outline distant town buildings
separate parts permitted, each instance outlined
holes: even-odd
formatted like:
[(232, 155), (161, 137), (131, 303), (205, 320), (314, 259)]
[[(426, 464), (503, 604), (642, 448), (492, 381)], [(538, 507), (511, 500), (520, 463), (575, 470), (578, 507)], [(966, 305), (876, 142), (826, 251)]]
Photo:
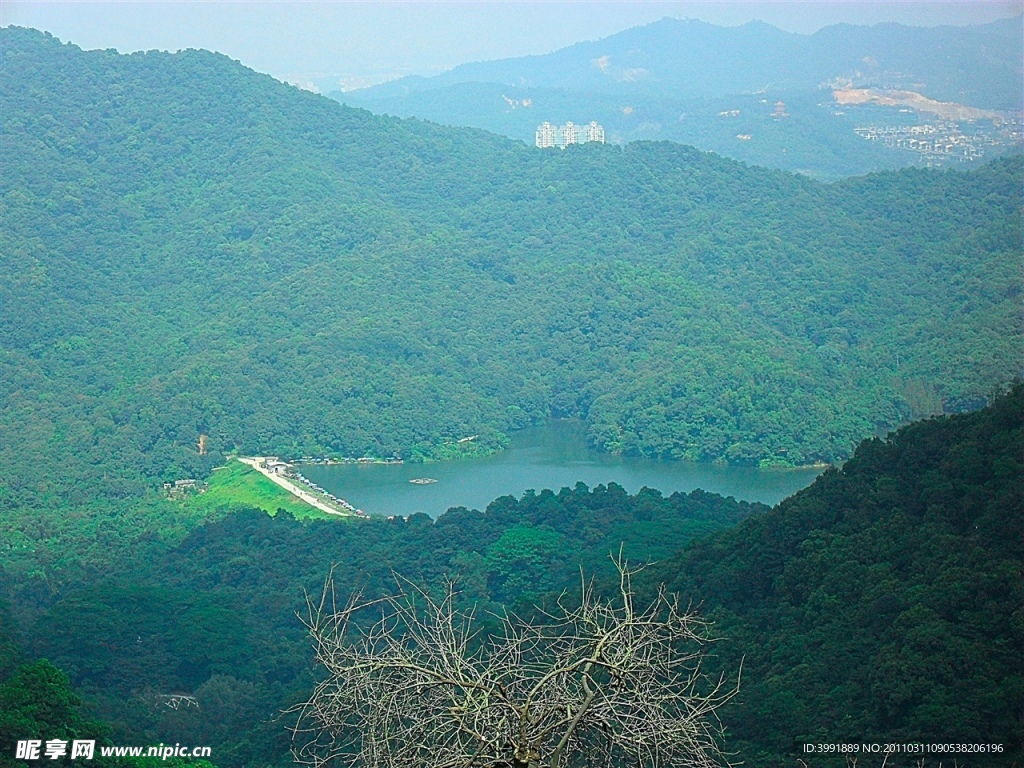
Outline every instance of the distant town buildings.
[(926, 165), (940, 164), (945, 160), (974, 161), (984, 156), (986, 148), (998, 146), (1000, 142), (980, 132), (973, 135), (964, 134), (956, 123), (940, 123), (908, 126), (875, 126), (859, 127), (855, 129), (856, 133), (867, 140), (880, 142), (891, 148), (907, 150), (919, 153)]
[(593, 121), (585, 126), (577, 125), (570, 121), (561, 126), (554, 125), (549, 122), (544, 122), (536, 129), (536, 147), (541, 148), (549, 148), (558, 147), (563, 149), (572, 144), (581, 144), (593, 142), (605, 143), (605, 131), (601, 125)]

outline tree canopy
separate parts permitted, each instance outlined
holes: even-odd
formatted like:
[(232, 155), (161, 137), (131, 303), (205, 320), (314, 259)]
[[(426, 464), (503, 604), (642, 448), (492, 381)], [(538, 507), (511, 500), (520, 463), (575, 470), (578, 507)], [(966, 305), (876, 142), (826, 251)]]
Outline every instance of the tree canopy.
[(510, 430), (556, 415), (585, 417), (592, 445), (603, 450), (678, 459), (796, 465), (845, 458), (860, 439), (915, 417), (973, 407), (1020, 369), (1021, 158), (1001, 160), (969, 174), (905, 170), (825, 185), (665, 143), (578, 147), (551, 154), (485, 133), (368, 115), (252, 72), (221, 56), (199, 51), (124, 55), (79, 49), (32, 30), (5, 28), (0, 65), (2, 121), (0, 328), (1, 505), (129, 497), (162, 481), (204, 475), (230, 449), (254, 454), (431, 457), (501, 447)]
[(722, 713), (738, 746), (753, 759), (774, 764), (800, 744), (825, 738), (834, 742), (941, 742), (1003, 744), (1003, 753), (969, 756), (970, 765), (1008, 766), (1021, 759), (1024, 737), (1018, 704), (1024, 695), (1024, 634), (1020, 610), (1024, 600), (1024, 384), (982, 412), (915, 423), (887, 440), (866, 440), (842, 468), (827, 471), (811, 487), (787, 499), (770, 512), (696, 543), (652, 570), (682, 594), (703, 600), (706, 614), (731, 641), (720, 648), (723, 664), (745, 658), (744, 689)]

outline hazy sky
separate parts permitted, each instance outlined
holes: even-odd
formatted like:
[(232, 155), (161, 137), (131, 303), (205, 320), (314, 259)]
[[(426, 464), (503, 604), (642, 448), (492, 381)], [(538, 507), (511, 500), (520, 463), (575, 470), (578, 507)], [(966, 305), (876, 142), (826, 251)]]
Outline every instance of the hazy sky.
[(780, 2), (666, 2), (662, 1), (602, 2), (355, 2), (52, 2), (0, 0), (0, 24), (36, 27), (85, 48), (115, 48), (123, 52), (154, 49), (203, 48), (222, 52), (257, 70), (299, 84), (316, 83), (322, 90), (334, 90), (342, 79), (350, 85), (406, 74), (434, 74), (464, 62), (549, 52), (578, 41), (595, 39), (667, 16), (699, 19), (731, 27), (758, 18), (790, 31), (809, 33), (834, 22), (865, 24), (890, 21), (923, 26), (982, 23), (1021, 13), (1022, 0), (977, 0), (970, 2), (815, 2), (795, 0)]

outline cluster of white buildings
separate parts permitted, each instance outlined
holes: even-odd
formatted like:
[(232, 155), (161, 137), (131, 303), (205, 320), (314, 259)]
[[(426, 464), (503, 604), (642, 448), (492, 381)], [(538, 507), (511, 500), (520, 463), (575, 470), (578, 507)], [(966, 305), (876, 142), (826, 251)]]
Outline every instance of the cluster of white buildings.
[(961, 160), (977, 160), (985, 154), (984, 144), (995, 145), (995, 141), (988, 140), (983, 136), (964, 135), (955, 123), (944, 124), (934, 125), (930, 124), (894, 127), (883, 127), (873, 126), (856, 128), (855, 132), (863, 138), (873, 141), (878, 141), (889, 147), (914, 151), (923, 154), (926, 160), (931, 159), (957, 158)]
[(605, 143), (605, 131), (601, 125), (593, 121), (586, 125), (577, 125), (570, 121), (559, 127), (548, 122), (544, 122), (536, 129), (536, 147), (541, 148), (550, 148), (557, 147), (563, 149), (569, 145), (593, 142)]

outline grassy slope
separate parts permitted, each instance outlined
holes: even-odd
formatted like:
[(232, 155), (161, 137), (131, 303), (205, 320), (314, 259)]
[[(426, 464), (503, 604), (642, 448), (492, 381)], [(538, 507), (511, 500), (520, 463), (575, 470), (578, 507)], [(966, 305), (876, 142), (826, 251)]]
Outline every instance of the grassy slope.
[(226, 466), (210, 475), (206, 492), (189, 498), (185, 503), (188, 510), (209, 513), (223, 507), (253, 507), (262, 509), (273, 515), (280, 509), (286, 510), (299, 519), (306, 518), (325, 519), (329, 516), (297, 498), (272, 482), (252, 468), (233, 459)]

